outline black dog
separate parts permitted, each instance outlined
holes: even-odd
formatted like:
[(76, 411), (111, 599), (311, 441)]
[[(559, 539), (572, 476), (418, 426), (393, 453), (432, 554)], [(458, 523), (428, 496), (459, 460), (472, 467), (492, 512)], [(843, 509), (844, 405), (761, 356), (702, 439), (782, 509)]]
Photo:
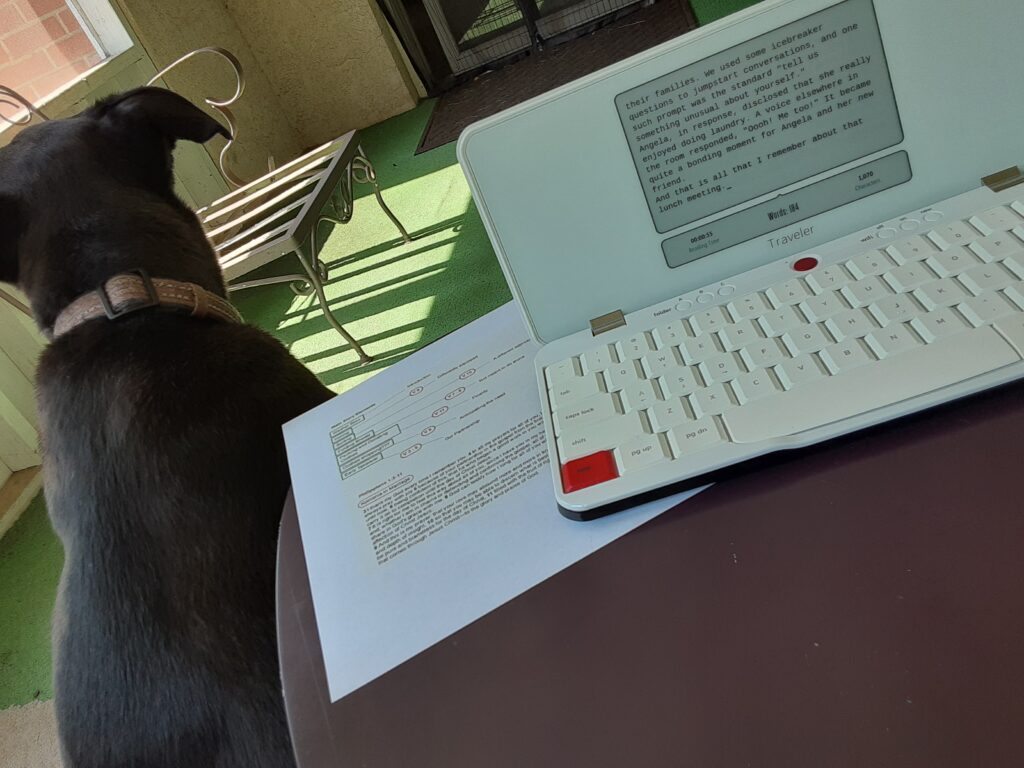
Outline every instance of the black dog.
[[(279, 517), (289, 482), (280, 425), (332, 395), (274, 339), (254, 327), (150, 307), (111, 321), (102, 315), (85, 321), (54, 340), (41, 357), (37, 382), (47, 506), (66, 553), (54, 630), (56, 711), (67, 768), (276, 768), (294, 765), (281, 694), (274, 624), (274, 567)], [(225, 129), (187, 101), (163, 89), (143, 88), (103, 100), (77, 117), (27, 128), (0, 152), (0, 279), (17, 284), (28, 294), (38, 325), (49, 335), (66, 306), (118, 274), (142, 268), (152, 276), (196, 284), (223, 298), (226, 290), (215, 257), (195, 215), (172, 192), (171, 150), (177, 140), (205, 142)]]

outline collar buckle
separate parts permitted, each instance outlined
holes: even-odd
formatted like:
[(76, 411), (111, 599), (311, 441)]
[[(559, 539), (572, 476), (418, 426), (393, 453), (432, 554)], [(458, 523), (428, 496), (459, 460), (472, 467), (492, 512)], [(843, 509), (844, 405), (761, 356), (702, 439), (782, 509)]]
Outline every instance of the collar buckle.
[(141, 268), (127, 270), (120, 274), (127, 275), (132, 274), (137, 276), (141, 279), (146, 295), (146, 299), (118, 308), (114, 307), (107, 292), (107, 282), (103, 283), (95, 289), (107, 318), (114, 320), (137, 311), (159, 306), (161, 302), (159, 296), (150, 276), (146, 270)]

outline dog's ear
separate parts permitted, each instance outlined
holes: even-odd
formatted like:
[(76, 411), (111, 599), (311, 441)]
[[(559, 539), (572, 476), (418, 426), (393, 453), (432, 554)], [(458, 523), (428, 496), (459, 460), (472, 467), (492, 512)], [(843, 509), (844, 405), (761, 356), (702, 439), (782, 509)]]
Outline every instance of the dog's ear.
[(21, 219), (16, 201), (11, 197), (0, 191), (0, 281), (11, 283), (17, 282), (19, 272), (18, 265), (18, 245), (21, 235)]
[(220, 135), (227, 139), (231, 138), (229, 131), (218, 122), (185, 98), (169, 90), (155, 87), (142, 87), (127, 92), (101, 105), (106, 116), (125, 121), (142, 121), (166, 136), (173, 143), (180, 139), (204, 144), (216, 135)]

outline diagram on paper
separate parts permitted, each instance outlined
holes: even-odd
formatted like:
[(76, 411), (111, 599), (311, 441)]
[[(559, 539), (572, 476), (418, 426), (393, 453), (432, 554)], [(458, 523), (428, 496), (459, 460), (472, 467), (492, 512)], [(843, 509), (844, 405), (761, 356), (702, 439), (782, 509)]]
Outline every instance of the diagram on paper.
[(371, 404), (331, 427), (330, 434), (341, 479), (347, 480), (384, 460), (397, 460), (393, 465), (396, 471), (401, 471), (402, 460), (410, 459), (439, 441), (449, 440), (479, 425), (483, 410), (501, 406), (501, 400), (506, 394), (500, 383), (501, 373), (521, 363), (533, 350), (529, 341), (524, 340), (511, 347), (499, 351), (492, 357), (474, 355), (439, 373), (422, 376), (382, 402)]

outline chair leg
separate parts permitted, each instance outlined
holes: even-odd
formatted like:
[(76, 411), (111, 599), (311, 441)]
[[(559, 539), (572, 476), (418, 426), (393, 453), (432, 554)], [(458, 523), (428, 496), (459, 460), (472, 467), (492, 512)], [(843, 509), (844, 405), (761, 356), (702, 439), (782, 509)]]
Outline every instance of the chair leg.
[(325, 294), (321, 277), (318, 270), (301, 250), (297, 249), (296, 254), (305, 271), (325, 317), (330, 325), (348, 342), (358, 355), (362, 364), (372, 362), (374, 358), (367, 353), (356, 339), (350, 334), (346, 330), (336, 318), (330, 308)]
[(374, 168), (360, 145), (357, 149), (357, 156), (352, 160), (353, 178), (357, 183), (368, 184), (372, 185), (375, 196), (381, 208), (398, 230), (405, 244), (411, 243), (413, 239), (396, 216), (387, 205), (382, 196)]
[(313, 295), (313, 288), (304, 275), (293, 274), (281, 276), (257, 279), (228, 284), (227, 291), (232, 293), (256, 287), (288, 283), (291, 285), (293, 291), (298, 295)]

